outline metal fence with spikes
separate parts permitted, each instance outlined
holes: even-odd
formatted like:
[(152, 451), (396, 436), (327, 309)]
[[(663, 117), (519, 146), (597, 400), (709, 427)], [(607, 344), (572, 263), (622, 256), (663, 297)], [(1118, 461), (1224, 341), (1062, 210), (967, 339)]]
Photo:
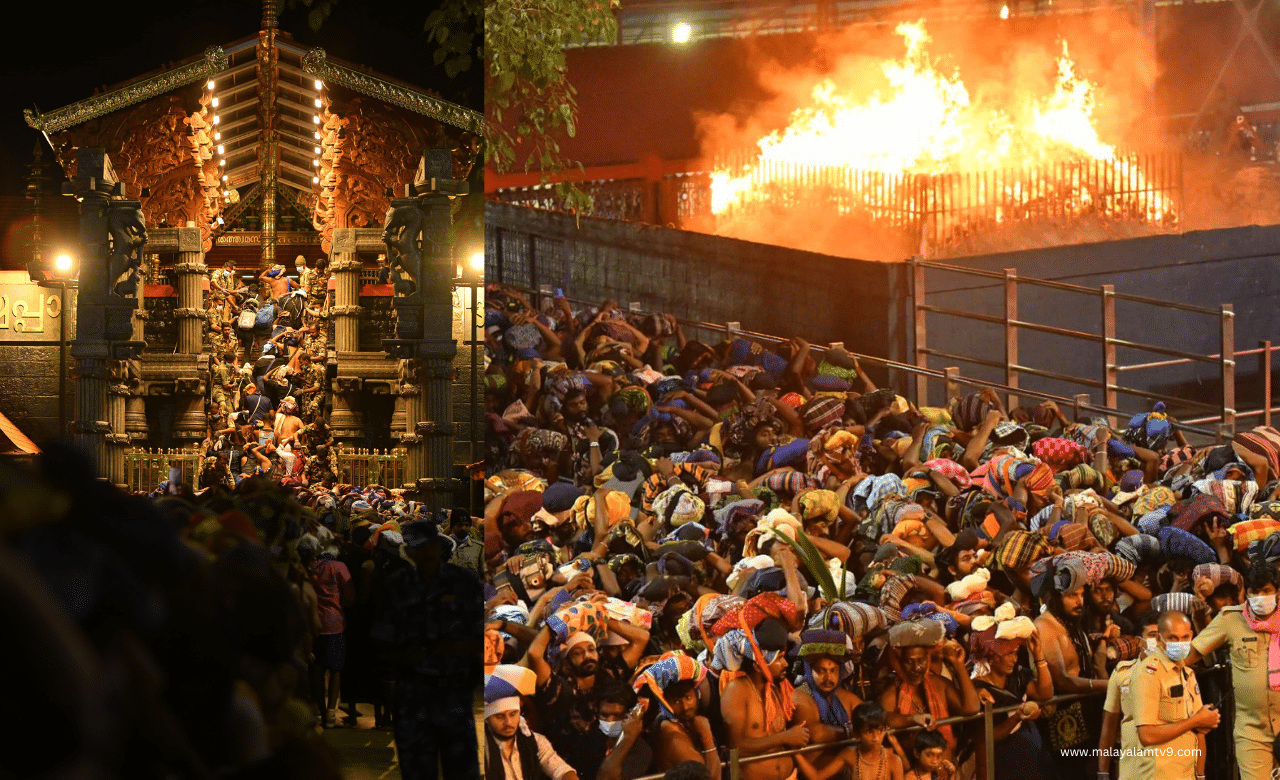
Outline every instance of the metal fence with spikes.
[(374, 484), (389, 486), (398, 486), (404, 483), (408, 451), (398, 448), (390, 450), (340, 448), (335, 451), (338, 473), (338, 482), (362, 486)]
[(139, 449), (125, 454), (126, 482), (130, 491), (152, 491), (163, 481), (170, 480), (169, 469), (176, 466), (180, 471), (178, 482), (196, 485), (200, 466), (200, 453), (194, 450), (172, 449)]

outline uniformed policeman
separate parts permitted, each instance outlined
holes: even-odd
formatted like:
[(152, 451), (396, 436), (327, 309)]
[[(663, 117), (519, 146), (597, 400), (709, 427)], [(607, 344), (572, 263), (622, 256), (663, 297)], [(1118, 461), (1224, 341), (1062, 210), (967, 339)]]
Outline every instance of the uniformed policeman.
[(1205, 760), (1205, 733), (1219, 725), (1220, 715), (1213, 705), (1203, 706), (1196, 677), (1185, 667), (1184, 662), (1191, 650), (1192, 628), (1189, 618), (1181, 612), (1169, 611), (1162, 614), (1159, 621), (1159, 647), (1140, 664), (1135, 666), (1131, 682), (1134, 711), (1133, 722), (1138, 743), (1123, 744), (1127, 752), (1138, 752), (1132, 773), (1122, 773), (1122, 780), (1130, 778), (1160, 778), (1164, 780), (1203, 780)]
[[(1142, 617), (1141, 635), (1147, 645), (1138, 658), (1118, 663), (1110, 678), (1105, 702), (1101, 737), (1099, 744), (1099, 780), (1109, 780), (1112, 755), (1118, 736), (1123, 744), (1138, 744), (1136, 729), (1133, 723), (1134, 707), (1131, 682), (1135, 668), (1157, 649), (1159, 640), (1158, 615), (1151, 611)], [(1118, 763), (1118, 778), (1136, 777), (1134, 763), (1136, 757), (1122, 753)]]
[(1270, 780), (1275, 764), (1271, 746), (1280, 730), (1280, 691), (1270, 685), (1268, 669), (1276, 664), (1269, 663), (1271, 632), (1267, 628), (1280, 622), (1276, 609), (1280, 573), (1274, 565), (1258, 563), (1249, 568), (1244, 576), (1247, 604), (1224, 607), (1193, 643), (1193, 648), (1187, 662), (1194, 663), (1204, 656), (1208, 656), (1224, 644), (1229, 644), (1235, 703), (1234, 733), (1237, 763), (1241, 780)]

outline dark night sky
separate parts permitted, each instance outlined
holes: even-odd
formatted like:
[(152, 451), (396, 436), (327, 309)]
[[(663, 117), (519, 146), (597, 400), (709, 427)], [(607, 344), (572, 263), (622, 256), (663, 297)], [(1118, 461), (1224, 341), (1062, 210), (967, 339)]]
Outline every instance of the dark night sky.
[[(209, 45), (223, 45), (258, 32), (261, 18), (261, 2), (218, 0), (157, 3), (144, 0), (125, 5), (70, 0), (49, 6), (50, 16), (36, 26), (13, 25), (2, 50), (5, 89), (0, 92), (0, 197), (21, 195), (34, 143), (42, 137), (24, 123), (21, 110), (35, 104), (46, 112), (91, 96), (95, 87), (110, 86), (200, 53)], [(341, 0), (319, 32), (313, 33), (306, 24), (306, 8), (284, 9), (279, 26), (303, 46), (323, 46), (330, 55), (370, 67), (379, 72), (434, 91), (445, 98), (474, 109), (482, 109), (482, 83), (479, 65), (453, 81), (432, 65), (431, 50), (421, 27), (433, 4), (410, 4), (388, 0)]]

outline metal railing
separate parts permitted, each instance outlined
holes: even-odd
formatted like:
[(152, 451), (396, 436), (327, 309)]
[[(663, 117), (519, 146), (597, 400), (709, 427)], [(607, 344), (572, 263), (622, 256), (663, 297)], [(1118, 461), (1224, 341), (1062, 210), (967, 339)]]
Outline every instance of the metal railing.
[[(984, 770), (978, 775), (988, 780), (995, 780), (995, 716), (1009, 713), (1021, 708), (1021, 704), (996, 707), (984, 699), (981, 712), (974, 715), (950, 717), (936, 720), (933, 727), (972, 723), (981, 721), (983, 725), (983, 736), (975, 751)], [(728, 780), (741, 780), (741, 766), (745, 764), (854, 746), (858, 744), (857, 737), (839, 741), (809, 745), (805, 747), (752, 756), (742, 756), (739, 748), (730, 748), (723, 768), (728, 770)], [(1057, 695), (1039, 704), (1043, 706), (1068, 704), (1075, 701), (1106, 696), (1104, 692), (1088, 692), (1090, 693)], [(1234, 722), (1234, 707), (1221, 711), (1222, 719), (1218, 727), (1228, 733), (1232, 733)], [(1229, 666), (1217, 665), (1200, 670), (1198, 675), (1224, 675)], [(1219, 777), (1234, 777), (1234, 759), (1217, 768)], [(889, 735), (905, 734), (925, 730), (920, 725), (888, 730)], [(639, 777), (635, 780), (663, 780), (663, 773)], [(1096, 741), (1080, 746), (1083, 751), (1098, 747)]]
[[(1217, 411), (1219, 415), (1194, 418), (1196, 423), (1217, 422), (1229, 433), (1234, 433), (1236, 416), (1235, 356), (1253, 353), (1234, 350), (1234, 312), (1231, 303), (1215, 309), (1116, 292), (1113, 285), (1090, 287), (1049, 280), (1020, 277), (1012, 267), (996, 271), (925, 261), (918, 257), (911, 259), (912, 293), (915, 363), (926, 368), (930, 356), (1003, 370), (1011, 406), (1022, 391), (1019, 387), (1019, 375), (1035, 376), (1102, 391), (1104, 407), (1116, 409), (1120, 394), (1161, 401), (1176, 407)], [(1219, 335), (1220, 352), (1211, 355), (1196, 353), (1177, 348), (1122, 339), (1117, 336), (1117, 301), (1212, 318)], [(1181, 398), (1120, 384), (1120, 372), (1160, 366), (1189, 365), (1195, 363), (1216, 365), (1222, 383), (1219, 403), (1210, 403), (1197, 398)], [(1073, 376), (1019, 364), (1019, 331), (1034, 331), (1100, 345), (1095, 377)], [(1094, 299), (1099, 314), (1097, 332), (1053, 326), (1019, 317), (1018, 296), (1020, 284)], [(998, 361), (971, 355), (962, 355), (929, 348), (927, 318), (930, 314), (992, 324), (1003, 328), (1005, 359)], [(928, 304), (929, 286), (925, 277), (928, 270), (998, 281), (1003, 286), (1004, 312), (1001, 316)], [(1173, 357), (1177, 360), (1121, 365), (1116, 352), (1121, 349)], [(1264, 420), (1270, 417), (1269, 344), (1266, 371), (1267, 382)]]
[(390, 450), (340, 448), (335, 451), (339, 483), (365, 486), (369, 485), (398, 486), (404, 484), (407, 464), (407, 451), (399, 448)]
[(189, 482), (195, 487), (200, 466), (200, 453), (194, 450), (172, 449), (140, 449), (125, 453), (125, 479), (129, 491), (153, 491), (161, 482), (169, 479), (169, 469), (174, 466), (180, 469), (179, 482)]
[[(919, 406), (928, 406), (929, 382), (941, 383), (947, 398), (955, 397), (961, 385), (977, 388), (991, 388), (1015, 400), (1022, 397), (1053, 401), (1072, 410), (1075, 418), (1080, 419), (1087, 413), (1097, 416), (1126, 419), (1142, 410), (1123, 411), (1112, 406), (1095, 404), (1090, 393), (1078, 393), (1070, 397), (1020, 388), (997, 382), (962, 375), (959, 367), (949, 366), (939, 370), (846, 350), (860, 361), (903, 373), (915, 379), (913, 401)], [(720, 338), (743, 338), (767, 344), (787, 344), (792, 339), (743, 329), (739, 322), (717, 323), (681, 320), (680, 324), (687, 334), (706, 335), (701, 340), (711, 343)], [(1220, 425), (1212, 429), (1172, 420), (1173, 427), (1186, 433), (1219, 443), (1230, 439), (1235, 432)], [(535, 290), (520, 285), (504, 285), (534, 296), (531, 302), (538, 309), (553, 297), (552, 287), (544, 285)], [(843, 342), (833, 342), (829, 345), (811, 344), (811, 352), (819, 356), (834, 348), (846, 349)], [(643, 309), (639, 303), (627, 303), (627, 315), (648, 316), (660, 313)], [(566, 296), (570, 303), (582, 306), (594, 306), (599, 302)]]

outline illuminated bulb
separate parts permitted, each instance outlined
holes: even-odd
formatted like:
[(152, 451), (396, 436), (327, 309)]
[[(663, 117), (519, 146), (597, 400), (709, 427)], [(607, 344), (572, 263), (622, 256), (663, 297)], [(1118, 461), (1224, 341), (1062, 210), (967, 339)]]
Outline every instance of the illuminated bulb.
[(320, 154), (322, 150), (319, 146), (315, 147), (314, 146), (314, 151), (316, 154)]
[(322, 135), (319, 131), (314, 132), (314, 136), (317, 140), (321, 139)]
[(219, 104), (219, 100), (217, 97), (213, 97), (211, 101), (211, 105), (216, 108)]
[(215, 132), (214, 135), (214, 140), (220, 140), (220, 132)]
[(55, 268), (61, 272), (66, 272), (71, 270), (72, 264), (72, 258), (66, 254), (59, 254), (55, 260)]
[(212, 124), (216, 125), (220, 123), (220, 117), (216, 115), (215, 115), (212, 120)]
[(1008, 19), (1010, 14), (1009, 8), (1007, 4), (1002, 6), (1000, 13), (1000, 19)]
[(317, 115), (313, 115), (313, 123), (318, 124), (319, 124), (321, 120), (319, 116)]
[(313, 183), (319, 183), (320, 180), (318, 176), (313, 176)]
[(219, 144), (216, 148), (218, 154), (223, 154), (224, 152), (224, 146)]
[(227, 182), (228, 180), (228, 175), (225, 175), (225, 174), (221, 177), (222, 179), (222, 181)]
[(673, 42), (682, 44), (686, 43), (690, 40), (692, 29), (689, 24), (682, 22), (673, 26), (672, 31), (672, 38)]
[(313, 165), (317, 167), (320, 165), (320, 161), (317, 159), (313, 159)]
[(469, 260), (472, 270), (479, 272), (483, 270), (484, 266), (484, 252), (477, 252), (472, 254)]
[(314, 102), (316, 107), (319, 108), (323, 105), (321, 99), (317, 98)]
[(213, 80), (209, 80), (206, 85), (207, 89), (212, 90), (213, 90), (215, 86), (215, 82)]
[(318, 90), (323, 89), (323, 84), (321, 80), (318, 79), (314, 81), (314, 87)]
[(225, 164), (225, 159), (220, 159), (219, 161), (219, 165), (222, 166), (226, 165)]

